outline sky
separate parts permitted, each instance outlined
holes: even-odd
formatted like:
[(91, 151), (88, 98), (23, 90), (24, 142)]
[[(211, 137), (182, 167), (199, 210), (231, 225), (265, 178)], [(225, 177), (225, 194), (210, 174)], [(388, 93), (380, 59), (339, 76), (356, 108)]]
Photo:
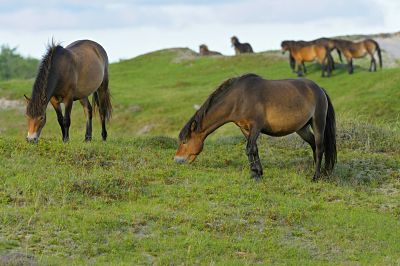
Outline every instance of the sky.
[(250, 42), (256, 52), (280, 48), (280, 42), (285, 39), (308, 40), (324, 37), (351, 34), (362, 34), (400, 31), (400, 0), (294, 0), (251, 0), (247, 1), (225, 0), (186, 1), (172, 0), (118, 0), (114, 1), (98, 0), (87, 0), (83, 1), (73, 0), (0, 0), (0, 44), (6, 44), (12, 47), (17, 47), (17, 51), (23, 55), (39, 58), (45, 53), (46, 44), (53, 38), (64, 46), (78, 39), (91, 39), (101, 44), (107, 51), (111, 62), (134, 57), (141, 54), (161, 49), (175, 47), (187, 47), (197, 51), (200, 44), (207, 44), (210, 50), (215, 50), (227, 55), (233, 55), (234, 51), (230, 43), (230, 37), (234, 35), (242, 42)]

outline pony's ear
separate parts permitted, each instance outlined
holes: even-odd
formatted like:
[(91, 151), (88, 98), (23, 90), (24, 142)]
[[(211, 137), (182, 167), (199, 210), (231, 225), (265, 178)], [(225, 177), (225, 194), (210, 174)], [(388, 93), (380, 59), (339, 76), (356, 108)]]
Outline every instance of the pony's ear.
[(193, 121), (190, 127), (191, 132), (195, 131), (195, 130), (197, 126), (197, 122), (195, 121)]
[(26, 103), (30, 103), (29, 102), (31, 99), (24, 94), (24, 95), (26, 102)]

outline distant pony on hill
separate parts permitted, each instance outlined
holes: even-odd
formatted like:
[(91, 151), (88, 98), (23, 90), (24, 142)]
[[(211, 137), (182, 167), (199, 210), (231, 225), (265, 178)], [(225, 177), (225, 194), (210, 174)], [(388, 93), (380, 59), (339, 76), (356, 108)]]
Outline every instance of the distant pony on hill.
[(295, 67), (293, 59), (297, 65), (297, 72), (298, 76), (302, 76), (306, 72), (304, 62), (308, 62), (316, 60), (321, 64), (322, 68), (322, 77), (324, 77), (326, 71), (328, 76), (331, 76), (333, 61), (332, 57), (330, 54), (330, 49), (326, 46), (315, 44), (311, 42), (299, 41), (284, 41), (281, 43), (282, 53), (289, 51), (290, 64), (293, 71)]
[(209, 50), (207, 45), (203, 44), (199, 46), (199, 52), (200, 56), (208, 56), (223, 55), (220, 53), (215, 51), (211, 51)]
[(250, 44), (248, 43), (240, 43), (238, 38), (236, 36), (232, 36), (234, 37), (231, 37), (231, 43), (235, 50), (235, 53), (236, 55), (246, 53), (254, 53), (252, 48)]
[(354, 72), (353, 62), (353, 58), (360, 58), (364, 57), (368, 54), (370, 55), (371, 59), (369, 70), (371, 72), (377, 70), (376, 63), (374, 56), (375, 52), (377, 52), (379, 61), (380, 68), (382, 68), (382, 59), (381, 50), (379, 45), (376, 41), (372, 39), (368, 39), (358, 42), (354, 42), (346, 40), (334, 39), (335, 46), (338, 48), (345, 57), (348, 63), (348, 73), (351, 74)]

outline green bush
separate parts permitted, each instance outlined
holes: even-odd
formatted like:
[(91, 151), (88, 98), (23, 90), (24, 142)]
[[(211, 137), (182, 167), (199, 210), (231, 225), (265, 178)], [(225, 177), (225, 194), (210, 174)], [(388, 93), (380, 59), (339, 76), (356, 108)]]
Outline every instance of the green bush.
[(2, 45), (0, 55), (0, 80), (19, 79), (26, 79), (35, 77), (36, 72), (39, 62), (39, 60), (29, 57), (25, 58), (17, 53), (17, 48), (11, 48), (7, 45)]

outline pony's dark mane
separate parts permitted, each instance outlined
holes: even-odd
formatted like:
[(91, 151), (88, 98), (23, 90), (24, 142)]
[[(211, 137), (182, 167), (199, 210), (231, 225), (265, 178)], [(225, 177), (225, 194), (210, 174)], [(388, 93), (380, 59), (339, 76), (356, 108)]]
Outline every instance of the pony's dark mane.
[[(242, 80), (248, 78), (253, 77), (262, 78), (255, 74), (251, 74), (247, 74), (237, 77), (231, 78), (226, 80), (211, 94), (200, 108), (196, 112), (186, 124), (182, 129), (179, 135), (179, 139), (182, 140), (186, 139), (192, 131), (200, 131), (202, 121), (209, 110), (216, 102), (217, 99), (226, 94), (232, 86), (235, 83)], [(192, 127), (192, 123), (195, 123), (193, 130)]]
[(46, 105), (48, 101), (46, 93), (48, 79), (51, 71), (52, 60), (55, 53), (56, 49), (62, 47), (53, 42), (48, 45), (46, 54), (42, 58), (35, 81), (33, 86), (31, 98), (27, 106), (27, 112), (26, 110), (27, 115), (31, 117), (35, 117), (43, 115), (44, 110)]

